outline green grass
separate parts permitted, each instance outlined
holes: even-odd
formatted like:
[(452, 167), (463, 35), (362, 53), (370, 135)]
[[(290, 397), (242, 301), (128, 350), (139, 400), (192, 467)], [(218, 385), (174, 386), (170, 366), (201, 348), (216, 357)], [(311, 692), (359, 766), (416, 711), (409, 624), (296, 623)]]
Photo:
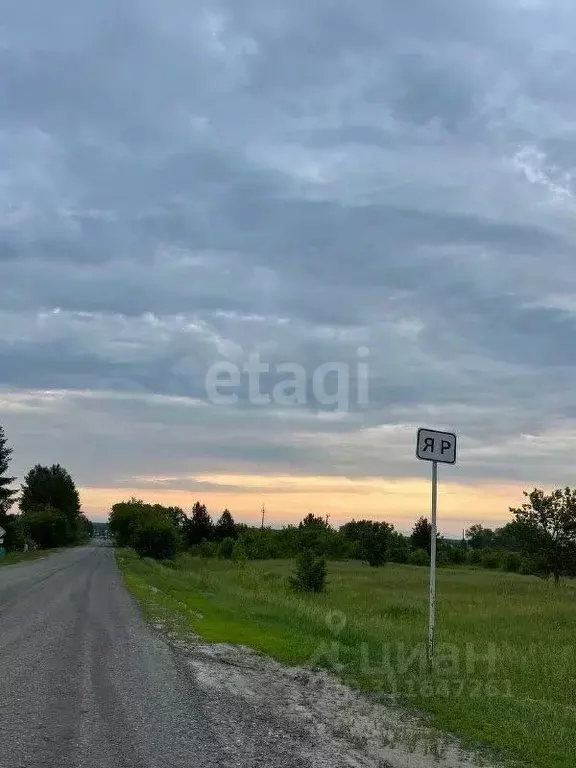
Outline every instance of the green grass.
[(149, 617), (172, 617), (182, 629), (190, 628), (208, 641), (244, 644), (287, 664), (302, 665), (313, 663), (335, 669), (344, 681), (368, 691), (397, 692), (409, 705), (430, 714), (433, 726), (460, 736), (466, 744), (483, 744), (536, 768), (573, 768), (576, 764), (576, 654), (573, 646), (576, 627), (576, 588), (572, 582), (558, 587), (532, 577), (463, 568), (442, 570), (438, 573), (437, 636), (436, 668), (429, 672), (424, 662), (427, 621), (427, 568), (393, 565), (372, 569), (360, 563), (330, 563), (327, 593), (310, 596), (295, 595), (285, 586), (292, 566), (288, 561), (265, 561), (240, 567), (228, 562), (180, 556), (171, 567), (139, 558), (128, 550), (118, 550), (118, 561), (127, 583)]
[(4, 566), (36, 560), (58, 552), (62, 551), (62, 548), (58, 548), (54, 549), (33, 550), (26, 552), (14, 552), (6, 554), (4, 557), (0, 557), (0, 566)]

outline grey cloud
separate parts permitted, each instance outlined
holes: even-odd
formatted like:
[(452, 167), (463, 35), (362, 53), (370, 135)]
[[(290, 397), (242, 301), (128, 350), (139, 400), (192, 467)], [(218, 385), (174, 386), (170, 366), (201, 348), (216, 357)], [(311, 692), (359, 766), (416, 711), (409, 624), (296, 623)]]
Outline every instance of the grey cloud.
[[(358, 475), (381, 472), (382, 457), (362, 429), (436, 419), (470, 439), (466, 477), (525, 479), (531, 471), (556, 478), (557, 452), (522, 443), (520, 433), (549, 429), (572, 416), (574, 311), (557, 306), (574, 291), (574, 109), (570, 76), (576, 62), (569, 36), (576, 12), (560, 0), (545, 4), (424, 2), (399, 3), (268, 2), (103, 2), (98, 5), (60, 0), (50, 10), (28, 1), (7, 11), (0, 50), (0, 224), (1, 384), (15, 392), (23, 389), (117, 391), (127, 395), (205, 398), (205, 372), (219, 359), (243, 360), (252, 350), (263, 349), (271, 363), (298, 362), (306, 367), (308, 392), (301, 423), (286, 417), (271, 444), (268, 436), (273, 412), (251, 407), (243, 380), (237, 409), (193, 411), (203, 438), (194, 444), (173, 410), (160, 409), (150, 433), (162, 448), (165, 475), (185, 473), (183, 451), (195, 467), (283, 468), (287, 471)], [(147, 417), (139, 404), (108, 396), (71, 405), (76, 420), (43, 413), (46, 435), (59, 435), (66, 456), (78, 462), (90, 483), (104, 482), (123, 464), (127, 475), (144, 475), (149, 456), (138, 442)], [(353, 363), (360, 344), (370, 347), (371, 397), (367, 408), (353, 408), (349, 418), (327, 428), (308, 384), (314, 367), (329, 361)], [(29, 421), (29, 410), (1, 411), (28, 457), (42, 428)], [(79, 423), (103, 456), (95, 465), (79, 457), (87, 440), (73, 434)], [(397, 460), (388, 448), (388, 471), (401, 477), (412, 472), (410, 459)], [(488, 452), (494, 434), (507, 456)]]

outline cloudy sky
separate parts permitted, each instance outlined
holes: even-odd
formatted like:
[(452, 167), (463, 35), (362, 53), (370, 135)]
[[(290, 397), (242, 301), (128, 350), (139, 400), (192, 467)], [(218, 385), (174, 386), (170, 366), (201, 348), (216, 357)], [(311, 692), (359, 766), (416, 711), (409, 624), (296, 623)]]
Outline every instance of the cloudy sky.
[[(417, 426), (452, 430), (459, 434), (459, 464), (441, 470), (440, 527), (450, 534), (475, 521), (498, 524), (528, 488), (573, 483), (576, 436), (576, 197), (575, 9), (569, 0), (501, 0), (467, 1), (299, 0), (10, 0), (3, 5), (0, 33), (0, 420), (14, 449), (13, 469), (20, 477), (34, 463), (62, 462), (78, 481), (84, 507), (94, 519), (105, 518), (111, 502), (133, 495), (186, 506), (201, 497), (215, 513), (228, 505), (240, 520), (256, 521), (263, 502), (276, 525), (315, 511), (338, 523), (353, 516), (387, 518), (405, 530), (428, 506), (430, 466), (413, 457)], [(256, 358), (269, 369), (257, 379), (259, 398), (245, 365)], [(218, 373), (229, 403), (214, 397), (214, 376)], [(281, 382), (293, 381), (292, 398)]]

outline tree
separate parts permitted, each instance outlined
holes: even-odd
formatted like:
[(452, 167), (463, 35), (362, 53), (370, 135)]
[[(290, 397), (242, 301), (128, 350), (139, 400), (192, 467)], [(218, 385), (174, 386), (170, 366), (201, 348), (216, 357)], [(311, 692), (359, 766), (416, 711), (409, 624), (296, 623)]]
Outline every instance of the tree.
[(147, 506), (143, 500), (132, 497), (130, 500), (116, 503), (112, 507), (109, 515), (108, 526), (110, 533), (114, 538), (118, 547), (125, 547), (131, 544), (140, 520), (146, 513)]
[(520, 541), (523, 554), (527, 555), (535, 566), (535, 571), (545, 577), (553, 575), (556, 585), (562, 576), (573, 573), (576, 565), (576, 489), (557, 489), (548, 495), (536, 488), (529, 493), (525, 491), (524, 496), (530, 500), (518, 508), (509, 508), (518, 524), (515, 528), (515, 534)]
[(423, 517), (420, 517), (415, 524), (410, 537), (412, 545), (415, 549), (421, 549), (426, 551), (430, 556), (431, 544), (431, 535), (432, 527), (427, 518)]
[(388, 560), (391, 541), (394, 530), (392, 525), (385, 522), (366, 520), (353, 520), (340, 528), (341, 533), (349, 540), (355, 542), (356, 555), (359, 559), (366, 560), (370, 566), (375, 567), (382, 565)]
[(174, 558), (178, 547), (178, 534), (172, 521), (168, 515), (151, 510), (144, 516), (140, 518), (132, 539), (134, 548), (142, 557), (149, 557), (161, 560)]
[(40, 549), (59, 547), (73, 542), (75, 532), (71, 527), (70, 521), (62, 511), (47, 506), (28, 511), (22, 515), (22, 522), (26, 536), (33, 540)]
[(466, 532), (466, 538), (469, 544), (472, 549), (485, 549), (493, 546), (494, 544), (495, 534), (493, 530), (485, 527), (480, 524), (474, 524)]
[(159, 504), (155, 504), (154, 509), (167, 516), (171, 521), (177, 531), (182, 531), (187, 519), (185, 512), (180, 507), (176, 506), (164, 507)]
[(216, 524), (214, 530), (214, 539), (221, 542), (226, 538), (235, 539), (237, 538), (237, 534), (236, 525), (232, 516), (229, 510), (225, 509)]
[(498, 549), (506, 550), (508, 552), (518, 553), (522, 551), (522, 524), (516, 521), (508, 522), (505, 526), (495, 529), (494, 536), (493, 546)]
[(184, 528), (184, 535), (189, 546), (197, 545), (211, 538), (214, 526), (210, 516), (205, 505), (198, 501), (193, 505), (191, 516), (186, 522)]
[(55, 464), (49, 467), (37, 464), (25, 475), (20, 501), (20, 508), (24, 513), (36, 511), (47, 508), (51, 508), (62, 512), (70, 522), (77, 521), (81, 511), (79, 493), (70, 474), (60, 464)]
[(2, 426), (0, 424), (0, 519), (4, 518), (15, 501), (16, 490), (8, 488), (16, 478), (7, 475), (7, 473), (13, 451), (13, 449), (7, 446), (7, 440)]
[(324, 518), (309, 513), (299, 524), (298, 529), (298, 547), (299, 551), (309, 550), (319, 555), (326, 555), (329, 549), (331, 534), (335, 533)]
[(295, 591), (320, 592), (324, 591), (326, 583), (326, 562), (324, 558), (316, 557), (314, 553), (309, 550), (304, 550), (297, 558), (296, 570), (293, 575), (289, 579), (289, 584)]

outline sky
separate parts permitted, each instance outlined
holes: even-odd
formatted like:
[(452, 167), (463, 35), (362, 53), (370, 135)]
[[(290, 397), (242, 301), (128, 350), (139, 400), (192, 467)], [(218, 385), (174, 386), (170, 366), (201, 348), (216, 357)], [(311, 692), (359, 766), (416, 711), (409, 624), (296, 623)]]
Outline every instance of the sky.
[(338, 525), (353, 517), (391, 520), (401, 531), (429, 512), (430, 464), (415, 459), (416, 428), (423, 426), (458, 433), (458, 462), (440, 469), (439, 528), (452, 536), (474, 522), (501, 526), (526, 489), (572, 484), (576, 432), (576, 197), (575, 6), (567, 0), (392, 1), (380, 0), (99, 0), (7, 0), (0, 32), (0, 421), (14, 450), (12, 469), (19, 479), (36, 463), (62, 463), (80, 488), (83, 508), (94, 519), (105, 519), (111, 504), (131, 496), (189, 507), (200, 498), (216, 516), (226, 505), (240, 521), (258, 522), (263, 503), (270, 525), (297, 521), (311, 510)]

